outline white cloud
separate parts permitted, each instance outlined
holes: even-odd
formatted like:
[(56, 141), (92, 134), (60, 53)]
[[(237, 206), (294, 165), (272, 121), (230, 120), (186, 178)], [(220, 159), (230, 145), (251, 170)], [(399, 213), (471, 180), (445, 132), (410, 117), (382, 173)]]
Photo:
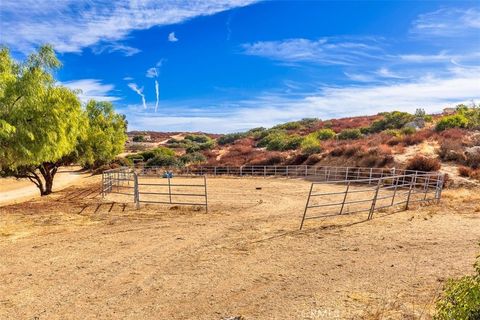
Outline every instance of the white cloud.
[(169, 33), (168, 37), (168, 41), (173, 42), (177, 42), (178, 40), (178, 39), (175, 34), (175, 32), (170, 32), (172, 33)]
[(417, 19), (412, 24), (411, 33), (420, 36), (455, 37), (462, 37), (474, 33), (478, 34), (480, 30), (480, 10), (476, 8), (463, 9), (459, 8), (443, 8), (435, 11), (419, 15)]
[(114, 86), (110, 84), (102, 84), (101, 80), (93, 79), (79, 79), (60, 83), (64, 86), (69, 88), (73, 90), (81, 90), (79, 96), (82, 102), (86, 102), (92, 99), (99, 101), (115, 101), (121, 99), (111, 94), (114, 89)]
[(326, 38), (314, 40), (299, 38), (276, 41), (261, 41), (253, 43), (247, 43), (242, 45), (243, 53), (247, 55), (258, 56), (264, 57), (279, 61), (292, 62), (308, 62), (326, 65), (353, 65), (364, 59), (368, 59), (376, 61), (383, 59), (380, 53), (383, 51), (375, 40), (371, 38), (364, 38), (358, 41), (338, 38)]
[(104, 52), (112, 53), (113, 52), (117, 52), (121, 53), (125, 56), (132, 56), (142, 51), (140, 49), (121, 44), (117, 43), (109, 43), (111, 44), (102, 45), (94, 47), (92, 47), (92, 52), (95, 54), (101, 54)]
[(154, 78), (158, 77), (157, 69), (154, 67), (152, 67), (148, 69), (145, 76), (149, 78)]
[(143, 88), (144, 87), (140, 88), (134, 83), (129, 83), (128, 86), (130, 88), (140, 96), (142, 100), (142, 104), (144, 109), (148, 108), (147, 107), (146, 104), (145, 95), (143, 93)]
[[(129, 120), (129, 124), (135, 129), (153, 129), (171, 131), (180, 130), (216, 132), (232, 132), (258, 126), (270, 126), (282, 122), (300, 119), (304, 117), (318, 117), (324, 119), (339, 117), (374, 114), (384, 111), (400, 110), (414, 112), (416, 108), (422, 107), (428, 112), (439, 112), (443, 107), (473, 100), (478, 103), (480, 99), (480, 68), (467, 69), (457, 68), (451, 70), (449, 77), (431, 77), (417, 78), (413, 81), (362, 86), (352, 85), (340, 88), (328, 86), (322, 87), (320, 91), (307, 94), (300, 98), (280, 95), (276, 93), (264, 94), (250, 100), (240, 101), (231, 106), (227, 103), (211, 102), (195, 102), (196, 106), (203, 105), (210, 107), (197, 110), (190, 108), (185, 108), (183, 113), (180, 106), (185, 106), (185, 102), (180, 102), (176, 105), (164, 101), (164, 110), (170, 110), (169, 113), (135, 113)], [(157, 116), (162, 119), (160, 128)], [(176, 110), (176, 114), (172, 114), (171, 110)]]
[(210, 15), (237, 7), (249, 5), (256, 0), (204, 0), (194, 1), (172, 0), (158, 1), (154, 0), (132, 1), (125, 0), (115, 1), (83, 0), (42, 1), (34, 0), (3, 0), (0, 9), (0, 29), (2, 33), (1, 43), (15, 50), (27, 53), (40, 44), (48, 43), (53, 45), (58, 52), (79, 52), (84, 48), (103, 42), (115, 42), (123, 39), (133, 30), (147, 29), (153, 26), (159, 26), (179, 23), (198, 16)]
[(130, 81), (134, 79), (133, 77), (127, 76), (123, 78), (123, 80), (128, 81)]

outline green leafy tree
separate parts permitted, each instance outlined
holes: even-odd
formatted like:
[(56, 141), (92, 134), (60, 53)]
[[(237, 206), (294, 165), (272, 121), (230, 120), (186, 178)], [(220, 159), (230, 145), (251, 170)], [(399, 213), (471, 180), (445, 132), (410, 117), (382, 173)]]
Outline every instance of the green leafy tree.
[(82, 123), (84, 117), (79, 100), (74, 92), (58, 84), (53, 75), (54, 71), (60, 67), (60, 63), (50, 46), (43, 46), (36, 53), (32, 54), (23, 62), (17, 62), (11, 57), (8, 49), (4, 48), (0, 50), (0, 171), (2, 175), (7, 175), (19, 178), (29, 178), (39, 189), (42, 196), (52, 192), (53, 180), (59, 166), (69, 161), (69, 155), (74, 151), (79, 137), (85, 134), (85, 127)]
[(110, 102), (100, 102), (92, 100), (87, 103), (85, 111), (88, 119), (87, 128), (87, 134), (80, 139), (77, 150), (77, 157), (84, 166), (88, 168), (95, 168), (110, 162), (119, 154), (123, 151), (127, 137), (126, 133), (127, 125), (124, 116), (115, 112), (113, 106)]

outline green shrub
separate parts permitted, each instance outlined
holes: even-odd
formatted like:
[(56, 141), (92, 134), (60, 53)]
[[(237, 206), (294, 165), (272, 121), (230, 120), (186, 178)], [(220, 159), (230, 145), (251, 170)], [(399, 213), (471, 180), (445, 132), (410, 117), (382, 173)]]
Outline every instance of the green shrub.
[(143, 158), (142, 154), (130, 154), (132, 155), (127, 155), (126, 158), (133, 162), (134, 162), (134, 160), (144, 161), (144, 156)]
[(262, 138), (259, 142), (257, 146), (262, 147), (266, 147), (267, 150), (274, 151), (279, 151), (292, 150), (297, 149), (300, 145), (302, 141), (302, 137), (295, 135), (289, 135), (283, 131), (275, 130), (271, 130), (264, 138)]
[(403, 134), (402, 133), (400, 130), (396, 129), (388, 129), (384, 131), (385, 134), (395, 137), (399, 137)]
[(205, 135), (200, 135), (190, 134), (185, 136), (184, 140), (187, 140), (192, 141), (198, 143), (206, 143), (212, 140), (211, 138)]
[(134, 136), (132, 140), (135, 142), (141, 142), (145, 141), (145, 137), (142, 135), (137, 135), (139, 136)]
[(327, 140), (332, 139), (334, 138), (336, 134), (332, 129), (326, 128), (325, 129), (321, 129), (317, 131), (314, 133), (317, 139), (322, 140)]
[(475, 274), (471, 276), (465, 276), (459, 279), (450, 279), (446, 283), (442, 297), (437, 301), (435, 320), (457, 320), (461, 319), (468, 320), (476, 320), (480, 319), (480, 256), (478, 256), (475, 265)]
[(352, 140), (359, 139), (362, 135), (361, 131), (358, 129), (346, 129), (344, 130), (338, 134), (338, 139), (343, 140)]
[(176, 156), (174, 151), (165, 147), (161, 146), (154, 149), (147, 151), (141, 153), (142, 156), (147, 166), (175, 166), (180, 164)]
[(406, 124), (414, 120), (415, 116), (406, 112), (395, 111), (389, 112), (382, 113), (383, 119), (378, 120), (373, 122), (370, 128), (370, 132), (374, 133), (383, 131), (387, 129), (400, 129)]
[(312, 154), (321, 152), (322, 148), (320, 143), (315, 132), (306, 136), (301, 143), (301, 149), (304, 154)]
[(291, 121), (293, 122), (289, 122), (275, 126), (271, 129), (289, 130), (294, 130), (299, 129), (303, 126), (302, 125), (300, 122), (296, 121)]
[(206, 157), (202, 154), (197, 152), (192, 152), (194, 153), (188, 153), (180, 157), (180, 161), (185, 164), (193, 163), (196, 164), (202, 163), (206, 161)]
[(223, 145), (230, 144), (240, 139), (247, 137), (247, 133), (229, 133), (231, 134), (226, 134), (218, 138), (217, 141), (219, 145)]
[(408, 126), (401, 128), (401, 133), (405, 135), (410, 135), (416, 133), (417, 130), (414, 127)]
[(456, 114), (454, 115), (446, 116), (440, 119), (436, 126), (436, 131), (441, 131), (452, 128), (466, 128), (468, 125), (468, 119), (462, 114)]

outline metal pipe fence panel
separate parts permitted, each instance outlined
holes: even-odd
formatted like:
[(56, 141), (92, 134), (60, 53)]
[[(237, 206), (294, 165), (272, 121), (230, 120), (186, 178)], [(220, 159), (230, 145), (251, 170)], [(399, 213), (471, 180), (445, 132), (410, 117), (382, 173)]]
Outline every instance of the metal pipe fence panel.
[[(427, 203), (432, 201), (439, 202), (443, 185), (444, 174), (439, 173), (410, 173), (399, 175), (391, 175), (378, 178), (370, 178), (366, 179), (362, 177), (358, 170), (352, 170), (353, 177), (346, 168), (344, 179), (336, 181), (330, 180), (312, 183), (309, 193), (300, 225), (301, 230), (306, 220), (323, 218), (364, 212), (368, 212), (368, 219), (372, 219), (375, 211), (395, 206), (404, 205), (404, 210), (408, 209), (409, 204), (417, 202), (422, 202)], [(344, 191), (326, 192), (319, 190), (319, 188), (324, 189), (327, 185), (344, 185)], [(315, 210), (315, 215), (307, 215), (308, 211)], [(334, 176), (338, 177), (338, 170)], [(360, 179), (351, 179), (352, 177), (358, 178)], [(370, 185), (365, 188), (365, 184)]]
[(181, 205), (204, 206), (207, 213), (208, 211), (208, 200), (206, 176), (177, 176), (173, 177), (169, 176), (164, 177), (164, 172), (163, 168), (157, 167), (147, 169), (143, 168), (137, 173), (131, 168), (125, 167), (115, 169), (107, 170), (102, 173), (102, 197), (104, 198), (109, 194), (115, 194), (131, 196), (138, 209), (141, 203)]

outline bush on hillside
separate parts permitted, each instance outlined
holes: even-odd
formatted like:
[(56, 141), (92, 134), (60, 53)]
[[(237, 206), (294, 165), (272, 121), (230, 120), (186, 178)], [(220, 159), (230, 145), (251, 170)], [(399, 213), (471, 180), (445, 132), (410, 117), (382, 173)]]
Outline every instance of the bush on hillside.
[(194, 153), (187, 153), (181, 156), (179, 159), (183, 164), (200, 164), (206, 162), (206, 158), (202, 153), (196, 152), (192, 152)]
[(145, 137), (142, 135), (137, 135), (139, 136), (134, 136), (132, 140), (134, 142), (143, 142), (145, 141)]
[(406, 112), (395, 111), (391, 112), (380, 113), (384, 117), (381, 119), (373, 122), (370, 128), (370, 132), (373, 133), (379, 132), (388, 129), (400, 129), (404, 127), (408, 123), (415, 119), (415, 116)]
[(425, 156), (418, 155), (409, 160), (406, 167), (407, 170), (422, 171), (430, 172), (431, 171), (438, 171), (441, 167), (440, 161), (438, 159), (425, 157)]
[(362, 135), (362, 134), (359, 129), (346, 129), (344, 130), (338, 134), (338, 139), (343, 140), (352, 140), (359, 139)]
[(467, 128), (468, 124), (468, 119), (462, 114), (456, 114), (454, 115), (446, 116), (440, 119), (440, 120), (436, 125), (436, 129), (437, 131), (441, 131), (452, 128)]
[(417, 132), (417, 130), (413, 127), (409, 126), (405, 126), (407, 127), (404, 127), (400, 130), (402, 134), (407, 135), (411, 135)]
[(305, 137), (301, 143), (301, 149), (304, 154), (308, 154), (308, 155), (321, 152), (322, 149), (319, 141), (317, 138), (316, 134), (310, 134)]
[(435, 320), (455, 320), (459, 319), (472, 320), (480, 319), (480, 256), (478, 256), (475, 265), (475, 274), (470, 276), (465, 276), (461, 278), (448, 280), (444, 288), (442, 297), (437, 301), (436, 308)]
[(287, 133), (280, 131), (271, 131), (269, 134), (259, 141), (258, 146), (261, 147), (266, 147), (267, 150), (272, 151), (280, 151), (293, 150), (297, 149), (300, 145), (302, 141), (302, 137), (295, 135), (288, 135)]
[(440, 147), (438, 153), (441, 159), (445, 161), (454, 161), (462, 163), (465, 161), (464, 149), (461, 140), (455, 139), (445, 139), (440, 143)]
[(302, 126), (302, 124), (298, 121), (291, 121), (293, 122), (289, 122), (282, 124), (277, 125), (273, 127), (272, 128), (272, 129), (287, 130), (296, 130), (301, 128)]
[(325, 129), (321, 129), (315, 132), (314, 133), (317, 139), (322, 140), (327, 140), (332, 139), (334, 138), (336, 134), (332, 129), (326, 128)]
[(217, 143), (220, 145), (224, 145), (233, 143), (238, 140), (243, 138), (247, 137), (247, 134), (242, 132), (243, 133), (234, 133), (226, 134), (222, 136), (217, 139)]

